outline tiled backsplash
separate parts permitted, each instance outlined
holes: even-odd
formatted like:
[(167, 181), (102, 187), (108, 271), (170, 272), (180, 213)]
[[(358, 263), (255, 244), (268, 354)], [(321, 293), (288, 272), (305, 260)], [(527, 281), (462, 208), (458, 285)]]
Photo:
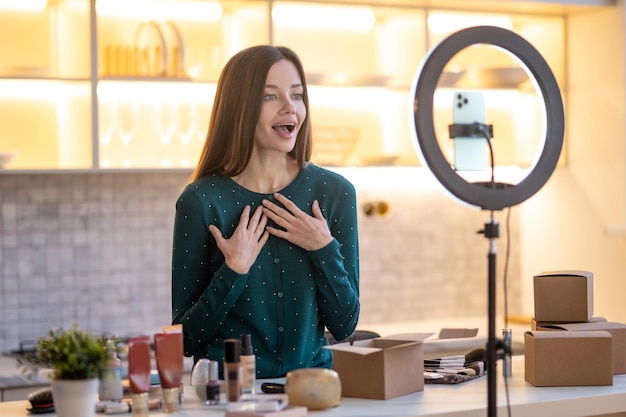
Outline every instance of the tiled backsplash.
[[(17, 348), (20, 341), (35, 339), (54, 327), (67, 327), (75, 323), (95, 333), (110, 332), (120, 335), (151, 334), (170, 322), (170, 262), (173, 219), (176, 199), (188, 177), (188, 173), (103, 173), (0, 174), (0, 353)], [(487, 239), (476, 233), (489, 218), (489, 213), (464, 206), (445, 195), (428, 172), (418, 168), (343, 168), (338, 170), (356, 185), (359, 204), (383, 201), (389, 204), (390, 212), (384, 216), (367, 216), (359, 210), (361, 273), (361, 322), (369, 323), (484, 315), (487, 310)], [(509, 311), (514, 312), (518, 307), (519, 281), (518, 220), (513, 208), (511, 223), (512, 244), (509, 271)], [(507, 240), (504, 213), (497, 213), (502, 237), (498, 241), (499, 301), (501, 305), (502, 274)]]

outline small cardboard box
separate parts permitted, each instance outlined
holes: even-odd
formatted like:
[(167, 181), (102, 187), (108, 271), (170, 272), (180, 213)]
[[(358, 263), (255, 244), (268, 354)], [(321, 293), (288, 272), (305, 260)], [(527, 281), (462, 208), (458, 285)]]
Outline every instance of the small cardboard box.
[(612, 362), (613, 374), (622, 374), (626, 373), (626, 325), (621, 323), (609, 322), (603, 322), (571, 323), (566, 323), (546, 325), (539, 327), (538, 330), (561, 330), (574, 332), (579, 331), (605, 331), (611, 334), (612, 338)]
[(433, 333), (409, 333), (356, 341), (352, 344), (348, 343), (342, 343), (326, 346), (334, 352), (333, 368), (340, 376), (343, 397), (350, 397), (385, 400), (423, 390), (424, 386), (424, 370), (423, 341)]
[(478, 333), (478, 328), (442, 328), (438, 334), (439, 339), (452, 339), (463, 338), (476, 337)]
[(545, 272), (534, 276), (534, 304), (535, 312), (534, 317), (537, 321), (564, 322), (588, 322), (593, 315), (593, 273), (584, 271), (572, 270)]
[(573, 332), (565, 331), (526, 331), (525, 336), (525, 380), (535, 386), (580, 386), (613, 385), (611, 334), (606, 331), (577, 331)]

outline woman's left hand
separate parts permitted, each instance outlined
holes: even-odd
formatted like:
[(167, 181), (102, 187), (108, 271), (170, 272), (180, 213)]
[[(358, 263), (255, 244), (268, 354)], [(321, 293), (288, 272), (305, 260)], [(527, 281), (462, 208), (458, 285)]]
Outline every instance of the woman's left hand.
[(283, 205), (284, 209), (268, 200), (262, 200), (264, 214), (276, 224), (285, 230), (281, 230), (270, 226), (266, 226), (266, 230), (272, 235), (284, 239), (309, 251), (320, 249), (330, 243), (333, 239), (329, 229), (325, 218), (324, 218), (318, 201), (314, 200), (312, 204), (312, 217), (301, 210), (291, 201), (280, 193), (275, 193), (274, 198)]

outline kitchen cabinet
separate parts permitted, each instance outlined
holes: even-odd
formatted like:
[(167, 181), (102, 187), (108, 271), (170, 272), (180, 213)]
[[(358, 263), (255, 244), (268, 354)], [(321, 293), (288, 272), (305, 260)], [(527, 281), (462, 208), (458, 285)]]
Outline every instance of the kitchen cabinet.
[(223, 64), (235, 51), (257, 43), (269, 43), (268, 3), (264, 1), (161, 1), (77, 0), (37, 1), (0, 3), (0, 129), (0, 153), (15, 155), (5, 168), (20, 170), (189, 168), (195, 165), (206, 131), (217, 77)]
[(53, 168), (62, 167), (72, 168), (89, 167), (91, 163), (92, 142), (91, 137), (91, 100), (89, 56), (90, 49), (89, 22), (89, 5), (85, 2), (63, 2), (43, 8), (29, 9), (25, 7), (35, 2), (13, 2), (22, 8), (10, 8), (6, 1), (0, 5), (0, 85), (0, 153), (15, 153), (15, 157), (7, 167)]
[[(311, 113), (314, 129), (314, 161), (326, 165), (418, 164), (410, 132), (411, 87), (416, 70), (429, 48), (455, 30), (482, 21), (508, 20), (512, 29), (529, 38), (546, 55), (560, 82), (564, 83), (564, 11), (547, 8), (545, 14), (516, 12), (516, 5), (530, 2), (478, 2), (468, 11), (466, 2), (437, 2), (445, 8), (433, 9), (428, 2), (403, 0), (372, 2), (347, 1), (342, 3), (253, 0), (220, 1), (198, 0), (177, 1), (169, 0), (26, 0), (12, 2), (17, 6), (34, 5), (29, 11), (0, 4), (0, 109), (0, 153), (16, 155), (4, 168), (10, 170), (191, 169), (196, 163), (206, 132), (217, 78), (224, 63), (238, 50), (255, 44), (266, 43), (290, 46), (302, 57), (310, 87)], [(452, 88), (485, 88), (461, 82), (472, 72), (467, 62), (477, 58), (460, 57), (441, 79), (442, 92), (450, 96)], [(499, 52), (481, 58), (484, 67), (515, 67), (517, 63)], [(527, 154), (517, 138), (505, 147), (505, 163), (517, 163), (516, 156)], [(518, 84), (506, 86), (520, 103), (528, 100)], [(451, 104), (441, 104), (442, 130), (451, 112)], [(449, 147), (449, 140), (441, 133), (442, 146)], [(436, 27), (437, 16), (443, 17), (444, 25)], [(502, 90), (501, 85), (488, 85), (490, 90)], [(604, 0), (589, 0), (592, 7)], [(502, 11), (502, 3), (514, 12)]]

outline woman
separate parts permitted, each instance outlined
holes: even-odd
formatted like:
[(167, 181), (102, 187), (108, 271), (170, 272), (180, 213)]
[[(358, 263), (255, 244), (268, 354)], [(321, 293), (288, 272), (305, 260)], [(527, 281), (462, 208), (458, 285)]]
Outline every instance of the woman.
[(360, 311), (356, 200), (354, 187), (343, 177), (310, 163), (311, 137), (307, 90), (302, 64), (294, 52), (284, 47), (256, 46), (241, 51), (228, 61), (219, 79), (208, 133), (197, 168), (177, 202), (174, 232), (172, 283), (173, 323), (183, 325), (185, 355), (219, 360), (221, 375), (224, 339), (251, 333), (258, 378), (276, 377), (298, 368), (332, 366), (332, 352), (322, 347), (328, 343), (324, 335), (325, 327), (338, 340), (343, 340), (354, 331)]

